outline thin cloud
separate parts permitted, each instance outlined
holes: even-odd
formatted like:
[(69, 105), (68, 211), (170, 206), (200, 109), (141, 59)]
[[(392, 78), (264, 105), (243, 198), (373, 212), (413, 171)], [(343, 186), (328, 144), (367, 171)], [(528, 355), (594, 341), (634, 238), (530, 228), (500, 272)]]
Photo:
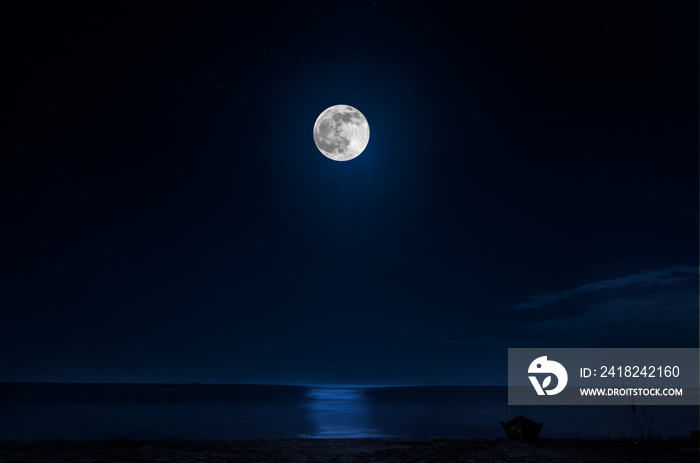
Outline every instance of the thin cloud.
[(585, 312), (577, 316), (569, 316), (544, 320), (521, 326), (520, 330), (534, 338), (551, 337), (573, 341), (586, 339), (592, 341), (604, 342), (608, 340), (614, 340), (618, 342), (636, 340), (648, 342), (655, 340), (659, 342), (683, 342), (696, 341), (697, 337), (698, 309), (698, 297), (696, 292), (688, 289), (679, 291), (661, 292), (632, 297), (622, 297), (603, 301), (587, 308)]
[(576, 288), (552, 292), (547, 292), (528, 297), (526, 301), (509, 306), (510, 309), (519, 310), (536, 309), (553, 304), (582, 295), (602, 291), (618, 289), (633, 286), (657, 286), (690, 281), (698, 278), (698, 268), (690, 266), (673, 266), (654, 271), (647, 271), (613, 279), (582, 285)]

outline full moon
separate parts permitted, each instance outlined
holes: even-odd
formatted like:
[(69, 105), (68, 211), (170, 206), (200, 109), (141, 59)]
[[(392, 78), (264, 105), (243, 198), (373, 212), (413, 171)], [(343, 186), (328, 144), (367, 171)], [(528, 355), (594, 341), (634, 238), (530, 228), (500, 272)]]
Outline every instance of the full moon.
[(363, 152), (369, 142), (369, 125), (363, 114), (354, 107), (346, 105), (336, 105), (328, 108), (319, 115), (314, 125), (313, 134), (315, 143), (320, 152), (330, 159), (337, 161), (345, 161), (353, 159)]

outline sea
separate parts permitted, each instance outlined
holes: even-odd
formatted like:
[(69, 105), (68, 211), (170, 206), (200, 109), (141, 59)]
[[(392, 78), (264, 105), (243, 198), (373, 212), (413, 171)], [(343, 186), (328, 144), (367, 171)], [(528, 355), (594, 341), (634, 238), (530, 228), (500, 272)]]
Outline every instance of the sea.
[(690, 431), (698, 428), (699, 412), (696, 406), (508, 406), (506, 387), (435, 386), (431, 387), (377, 387), (324, 385), (300, 386), (260, 385), (152, 384), (0, 383), (0, 440), (49, 440), (199, 438), (297, 437), (320, 438), (405, 437), (460, 438), (506, 438), (501, 423), (522, 415), (543, 425), (540, 438), (588, 438), (633, 439), (688, 437)]

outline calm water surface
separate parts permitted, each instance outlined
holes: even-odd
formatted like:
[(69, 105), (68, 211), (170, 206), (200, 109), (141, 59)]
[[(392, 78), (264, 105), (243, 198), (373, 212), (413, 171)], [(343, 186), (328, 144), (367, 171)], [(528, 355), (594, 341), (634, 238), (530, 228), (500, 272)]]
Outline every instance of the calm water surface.
[(632, 408), (624, 406), (560, 406), (544, 407), (507, 405), (506, 387), (373, 387), (127, 384), (7, 384), (0, 384), (0, 440), (71, 439), (172, 438), (291, 437), (316, 437), (320, 438), (401, 436), (442, 437), (506, 437), (499, 423), (521, 414), (543, 424), (542, 438), (602, 438), (639, 437), (642, 433), (656, 437), (688, 436), (689, 431), (698, 427), (698, 408), (685, 406), (653, 406)]

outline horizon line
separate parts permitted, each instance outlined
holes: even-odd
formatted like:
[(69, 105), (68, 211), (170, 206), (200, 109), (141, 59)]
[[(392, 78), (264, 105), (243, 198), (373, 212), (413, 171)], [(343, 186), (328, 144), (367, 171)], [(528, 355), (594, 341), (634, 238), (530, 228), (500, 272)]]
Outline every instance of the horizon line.
[(39, 381), (35, 380), (29, 381), (4, 381), (0, 380), (0, 384), (79, 384), (112, 385), (122, 384), (143, 385), (181, 385), (194, 386), (198, 385), (205, 386), (267, 386), (321, 388), (387, 388), (432, 387), (507, 387), (507, 385), (495, 384), (374, 384), (326, 383), (280, 383), (246, 382), (235, 383), (229, 382), (203, 382), (197, 381), (183, 382), (123, 381)]

